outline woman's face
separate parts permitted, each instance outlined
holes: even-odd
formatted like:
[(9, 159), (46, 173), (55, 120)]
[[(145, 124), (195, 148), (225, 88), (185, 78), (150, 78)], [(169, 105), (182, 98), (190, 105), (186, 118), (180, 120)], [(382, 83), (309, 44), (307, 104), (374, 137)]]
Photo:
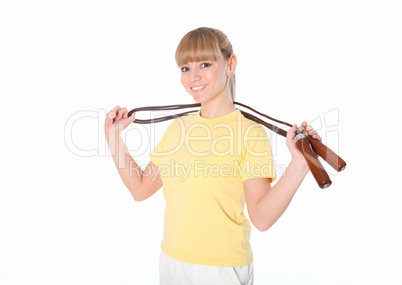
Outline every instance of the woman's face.
[(183, 86), (196, 102), (203, 103), (221, 95), (228, 95), (229, 92), (228, 75), (229, 68), (228, 61), (221, 57), (216, 61), (189, 62), (179, 67), (181, 70), (181, 82)]

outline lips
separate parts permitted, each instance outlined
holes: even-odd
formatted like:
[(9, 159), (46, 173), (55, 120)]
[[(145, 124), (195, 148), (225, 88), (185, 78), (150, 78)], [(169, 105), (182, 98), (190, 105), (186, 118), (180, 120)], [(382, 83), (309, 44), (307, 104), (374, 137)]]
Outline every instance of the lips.
[(191, 90), (195, 92), (198, 92), (206, 88), (207, 87), (207, 83), (206, 85), (202, 85), (198, 86), (190, 87)]

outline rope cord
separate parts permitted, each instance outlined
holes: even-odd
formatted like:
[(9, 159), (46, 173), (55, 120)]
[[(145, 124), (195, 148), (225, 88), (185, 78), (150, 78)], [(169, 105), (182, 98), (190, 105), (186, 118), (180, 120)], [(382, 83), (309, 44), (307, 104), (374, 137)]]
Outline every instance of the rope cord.
[[(174, 110), (181, 109), (196, 107), (201, 107), (201, 103), (196, 103), (192, 104), (169, 105), (161, 106), (153, 106), (141, 107), (133, 109), (128, 113), (130, 117), (132, 113), (142, 111)], [(253, 115), (242, 110), (239, 110), (245, 117), (258, 123), (264, 126), (278, 134), (282, 136), (286, 137), (287, 133), (286, 131), (259, 118)], [(132, 123), (145, 124), (156, 123), (178, 118), (178, 117), (187, 115), (191, 113), (197, 112), (199, 110), (192, 110), (185, 112), (168, 116), (145, 120), (137, 119)], [(237, 102), (232, 102), (235, 104), (247, 108), (256, 113), (268, 119), (273, 121), (287, 126), (292, 127), (292, 125), (283, 121), (278, 120), (273, 118), (254, 109), (244, 104)]]

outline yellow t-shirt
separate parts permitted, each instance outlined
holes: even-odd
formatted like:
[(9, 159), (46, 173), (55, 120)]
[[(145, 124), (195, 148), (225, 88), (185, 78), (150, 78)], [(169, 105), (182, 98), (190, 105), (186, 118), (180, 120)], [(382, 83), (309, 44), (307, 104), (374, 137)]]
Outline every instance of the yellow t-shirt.
[(164, 221), (164, 233), (161, 245), (163, 251), (169, 256), (177, 260), (189, 263), (207, 265), (236, 267), (250, 264), (254, 260), (250, 244), (251, 223), (244, 213), (245, 199), (243, 181), (257, 177), (266, 177), (275, 180), (276, 175), (268, 137), (262, 125), (245, 118), (237, 108), (236, 110), (223, 116), (210, 119), (201, 117), (199, 112), (177, 118), (169, 125), (161, 140), (151, 152), (149, 156), (152, 162), (159, 167), (163, 185), (163, 191), (166, 202)]

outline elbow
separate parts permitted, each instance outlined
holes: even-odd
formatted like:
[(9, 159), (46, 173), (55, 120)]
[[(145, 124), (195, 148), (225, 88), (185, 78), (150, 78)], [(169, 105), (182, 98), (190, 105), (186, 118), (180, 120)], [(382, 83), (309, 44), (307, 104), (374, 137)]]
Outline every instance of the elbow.
[(138, 195), (138, 194), (136, 195), (132, 194), (133, 198), (135, 202), (140, 202), (146, 200), (146, 196), (145, 198), (144, 195)]
[(263, 232), (267, 231), (270, 227), (272, 225), (270, 225), (260, 217), (255, 215), (250, 215), (250, 220), (254, 227), (261, 232)]
[(134, 189), (129, 189), (130, 192), (135, 202), (140, 202), (145, 200), (145, 196), (144, 198), (143, 195), (138, 195), (141, 193), (137, 191), (134, 191)]
[(255, 227), (257, 229), (261, 232), (264, 232), (271, 228), (274, 225), (278, 218), (271, 215), (268, 215), (268, 217), (266, 217), (263, 215), (253, 215), (253, 218), (250, 219), (252, 223)]
[(144, 200), (144, 199), (139, 198), (135, 196), (133, 196), (134, 201), (136, 202), (140, 202)]
[(271, 227), (269, 226), (257, 226), (259, 227), (256, 226), (257, 229), (261, 232), (265, 232)]
[(264, 223), (260, 223), (262, 222), (258, 223), (256, 222), (255, 224), (253, 221), (253, 224), (257, 230), (259, 230), (261, 232), (266, 232), (272, 225), (273, 224)]

